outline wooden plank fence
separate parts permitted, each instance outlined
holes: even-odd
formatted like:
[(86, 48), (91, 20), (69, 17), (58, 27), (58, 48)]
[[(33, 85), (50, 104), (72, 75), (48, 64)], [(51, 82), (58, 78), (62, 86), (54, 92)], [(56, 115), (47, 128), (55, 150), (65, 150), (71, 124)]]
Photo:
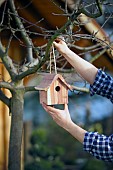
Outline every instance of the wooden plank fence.
[[(0, 170), (7, 170), (8, 157), (8, 153), (9, 139), (10, 129), (10, 125), (11, 117), (9, 115), (9, 110), (7, 106), (2, 102), (0, 100)], [(9, 76), (7, 72), (3, 66), (4, 65), (0, 64), (0, 73), (4, 79), (5, 80), (7, 81), (9, 78)], [(4, 89), (3, 88), (4, 93), (9, 97), (11, 96), (10, 92), (8, 90)]]

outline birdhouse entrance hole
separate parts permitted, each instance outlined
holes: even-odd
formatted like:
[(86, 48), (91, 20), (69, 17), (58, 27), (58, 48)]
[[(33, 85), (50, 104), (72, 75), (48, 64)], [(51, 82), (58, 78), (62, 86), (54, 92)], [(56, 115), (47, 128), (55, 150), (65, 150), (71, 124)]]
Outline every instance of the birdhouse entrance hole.
[(58, 93), (60, 90), (60, 86), (56, 86), (55, 89)]

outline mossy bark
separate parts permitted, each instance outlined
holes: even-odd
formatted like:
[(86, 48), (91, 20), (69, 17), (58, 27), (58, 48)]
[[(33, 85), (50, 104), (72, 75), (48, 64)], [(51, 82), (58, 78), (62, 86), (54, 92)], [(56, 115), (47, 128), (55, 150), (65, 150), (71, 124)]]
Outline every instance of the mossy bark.
[(22, 90), (15, 90), (12, 92), (11, 107), (11, 125), (10, 136), (9, 151), (9, 155), (8, 170), (21, 170), (21, 147), (22, 141), (23, 125), (23, 113), (24, 97), (24, 91)]

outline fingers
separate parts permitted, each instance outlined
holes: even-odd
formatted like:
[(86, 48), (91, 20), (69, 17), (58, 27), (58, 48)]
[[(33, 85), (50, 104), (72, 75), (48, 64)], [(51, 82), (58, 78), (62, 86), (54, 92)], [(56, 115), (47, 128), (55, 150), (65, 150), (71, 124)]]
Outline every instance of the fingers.
[(53, 44), (55, 47), (56, 47), (58, 43), (54, 41)]
[(62, 40), (60, 39), (55, 39), (57, 40), (53, 41), (53, 45), (56, 47), (59, 46), (57, 45), (62, 43)]
[(49, 106), (44, 103), (42, 105), (46, 111), (46, 112), (53, 113), (57, 113), (59, 109), (57, 109), (53, 107)]
[(64, 37), (57, 37), (53, 42), (53, 43), (55, 46), (59, 44), (63, 44), (64, 41), (65, 43), (65, 41)]
[(60, 43), (61, 41), (62, 40), (58, 38), (53, 41), (56, 43)]
[(47, 105), (43, 103), (42, 105), (46, 112), (50, 113), (49, 114), (52, 118), (53, 120), (57, 119), (55, 118), (58, 114), (58, 109), (53, 108), (55, 107), (47, 106)]

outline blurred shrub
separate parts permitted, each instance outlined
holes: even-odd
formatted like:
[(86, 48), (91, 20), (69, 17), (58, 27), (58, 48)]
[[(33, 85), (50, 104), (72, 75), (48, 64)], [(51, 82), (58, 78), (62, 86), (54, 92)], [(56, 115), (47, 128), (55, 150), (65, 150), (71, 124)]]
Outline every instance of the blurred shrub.
[(64, 165), (60, 158), (63, 153), (64, 153), (63, 148), (59, 147), (60, 146), (55, 146), (53, 147), (49, 146), (48, 142), (49, 138), (48, 133), (46, 129), (47, 128), (38, 128), (37, 130), (33, 131), (33, 132), (30, 139), (31, 147), (29, 150), (29, 154), (32, 158), (32, 161), (29, 163), (25, 164), (25, 170), (57, 170), (62, 170)]
[(89, 159), (85, 164), (81, 170), (106, 170), (106, 167), (104, 162), (96, 159)]

